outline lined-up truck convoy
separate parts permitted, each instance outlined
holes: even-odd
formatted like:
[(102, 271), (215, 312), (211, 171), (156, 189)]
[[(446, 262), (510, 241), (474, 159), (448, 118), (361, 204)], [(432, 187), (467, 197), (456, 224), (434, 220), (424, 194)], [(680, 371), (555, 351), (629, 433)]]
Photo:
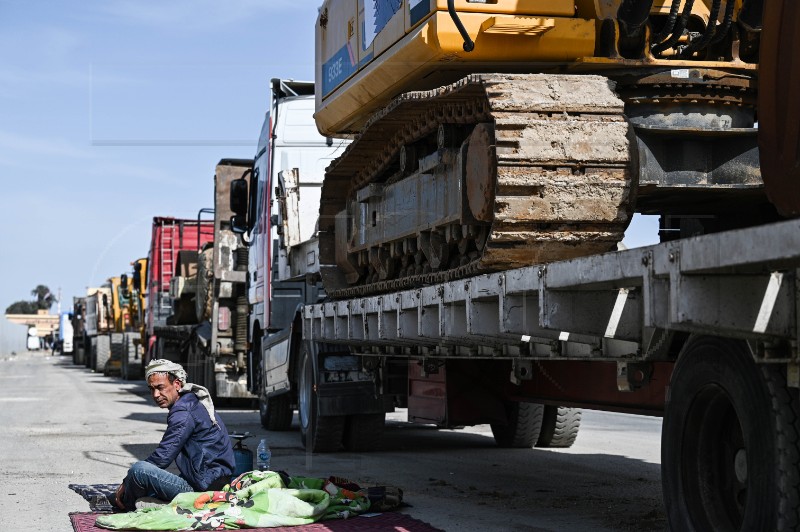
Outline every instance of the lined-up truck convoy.
[[(672, 530), (795, 530), (800, 528), (800, 289), (800, 221), (782, 218), (800, 215), (800, 75), (800, 4), (791, 0), (457, 0), (325, 0), (316, 23), (316, 82), (272, 79), (271, 102), (254, 161), (222, 160), (216, 170), (214, 222), (155, 218), (148, 261), (134, 269), (133, 292), (147, 290), (145, 358), (168, 357), (186, 364), (190, 380), (207, 386), (217, 398), (259, 397), (261, 424), (271, 430), (287, 430), (297, 407), (302, 442), (311, 452), (376, 449), (387, 411), (407, 406), (409, 419), (448, 428), (487, 423), (499, 447), (568, 447), (579, 434), (582, 408), (662, 416), (662, 478), (666, 510)], [(87, 365), (108, 368), (111, 291), (92, 289), (86, 299)], [(634, 212), (660, 215), (660, 245), (615, 251)]]
[(173, 311), (164, 324), (153, 329), (161, 344), (162, 355), (182, 362), (187, 370), (190, 381), (207, 387), (215, 399), (253, 399), (247, 388), (248, 310), (246, 283), (247, 277), (248, 249), (242, 240), (242, 234), (234, 232), (231, 227), (233, 212), (230, 207), (231, 187), (233, 183), (242, 188), (242, 195), (247, 196), (253, 160), (223, 159), (217, 164), (214, 179), (215, 200), (213, 209), (203, 209), (214, 214), (213, 224), (201, 220), (201, 227), (208, 227), (209, 238), (192, 248), (179, 251), (175, 274), (170, 281), (170, 295)]
[[(800, 53), (800, 11), (793, 2), (729, 1), (403, 0), (373, 3), (367, 0), (327, 0), (317, 19), (316, 125), (328, 137), (356, 136), (327, 168), (319, 195), (319, 219), (311, 236), (295, 230), (310, 221), (300, 214), (320, 179), (279, 156), (280, 118), (265, 126), (255, 163), (258, 179), (243, 226), (250, 239), (252, 390), (260, 396), (262, 423), (269, 428), (287, 428), (292, 405), (298, 405), (302, 441), (310, 451), (363, 450), (375, 447), (386, 410), (407, 404), (410, 418), (447, 427), (489, 423), (499, 446), (568, 446), (576, 439), (582, 407), (663, 416), (662, 473), (666, 510), (673, 530), (796, 530), (800, 525), (800, 430), (797, 273), (800, 266), (800, 222), (781, 220), (767, 194), (789, 215), (799, 212), (798, 173), (798, 76), (787, 75)], [(661, 245), (613, 252), (634, 212), (661, 215)], [(276, 81), (273, 108), (306, 94)], [(759, 49), (767, 78), (756, 92)], [(765, 131), (755, 128), (756, 109)]]

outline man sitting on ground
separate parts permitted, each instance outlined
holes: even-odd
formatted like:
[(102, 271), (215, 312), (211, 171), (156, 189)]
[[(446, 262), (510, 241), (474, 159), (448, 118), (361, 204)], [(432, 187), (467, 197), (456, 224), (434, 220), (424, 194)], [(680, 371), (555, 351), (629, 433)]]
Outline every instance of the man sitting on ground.
[[(134, 463), (116, 493), (116, 505), (120, 508), (129, 511), (136, 509), (136, 500), (149, 496), (166, 502), (183, 492), (218, 491), (230, 482), (235, 465), (235, 458), (226, 427), (216, 413), (208, 389), (198, 385), (187, 383), (187, 374), (181, 365), (164, 359), (153, 360), (146, 368), (145, 378), (154, 400), (159, 407), (169, 409), (166, 430), (157, 448), (146, 460)], [(174, 460), (180, 473), (180, 477), (165, 470)]]

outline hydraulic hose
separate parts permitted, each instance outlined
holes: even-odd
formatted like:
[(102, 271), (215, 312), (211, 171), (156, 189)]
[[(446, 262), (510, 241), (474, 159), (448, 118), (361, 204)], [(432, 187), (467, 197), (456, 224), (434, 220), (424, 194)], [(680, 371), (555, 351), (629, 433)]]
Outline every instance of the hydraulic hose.
[(688, 20), (691, 14), (694, 0), (687, 0), (678, 22), (670, 37), (665, 41), (661, 43), (653, 45), (652, 52), (655, 56), (667, 49), (672, 47), (681, 37), (688, 23)]
[(713, 38), (709, 44), (715, 44), (722, 40), (727, 34), (731, 26), (735, 4), (734, 0), (726, 0), (726, 8), (722, 24), (717, 29)]
[(712, 7), (710, 12), (709, 19), (707, 26), (701, 37), (693, 40), (689, 44), (679, 55), (683, 58), (688, 58), (696, 51), (701, 50), (708, 45), (715, 33), (716, 29), (716, 20), (718, 16), (721, 5), (721, 0), (713, 0)]
[(680, 6), (681, 0), (672, 0), (672, 2), (669, 14), (668, 19), (664, 26), (657, 35), (652, 38), (652, 43), (660, 43), (666, 39), (670, 35), (674, 28)]
[(459, 18), (455, 8), (455, 0), (448, 0), (448, 11), (452, 19), (464, 41), (463, 48), (465, 52), (471, 52), (474, 48), (475, 45)]

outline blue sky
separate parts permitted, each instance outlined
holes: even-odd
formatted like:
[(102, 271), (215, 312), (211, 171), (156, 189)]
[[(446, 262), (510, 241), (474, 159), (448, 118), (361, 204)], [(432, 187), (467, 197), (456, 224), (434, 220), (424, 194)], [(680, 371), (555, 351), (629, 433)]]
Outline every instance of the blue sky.
[(128, 269), (130, 262), (147, 252), (153, 215), (194, 218), (199, 208), (211, 206), (214, 164), (222, 157), (252, 157), (268, 101), (268, 80), (273, 77), (313, 79), (314, 26), (319, 0), (0, 0), (0, 178), (3, 188), (0, 198), (2, 264), (0, 302), (2, 309), (15, 300), (28, 299), (30, 290), (39, 283), (61, 289), (63, 302)]
[[(66, 306), (87, 288), (130, 269), (130, 262), (147, 253), (152, 216), (196, 217), (198, 209), (211, 206), (214, 165), (223, 157), (252, 157), (268, 101), (268, 80), (277, 77), (313, 80), (314, 27), (319, 0), (0, 0), (0, 207), (0, 257), (0, 307), (30, 296), (30, 289), (41, 283), (60, 290)], [(651, 243), (655, 237), (652, 219), (631, 234), (628, 244)]]

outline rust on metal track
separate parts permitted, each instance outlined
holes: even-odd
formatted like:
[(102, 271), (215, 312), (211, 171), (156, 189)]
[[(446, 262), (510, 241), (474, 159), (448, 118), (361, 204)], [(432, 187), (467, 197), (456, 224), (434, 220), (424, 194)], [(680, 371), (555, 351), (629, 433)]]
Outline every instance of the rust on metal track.
[[(334, 297), (350, 297), (408, 288), (434, 282), (442, 282), (480, 273), (569, 258), (611, 250), (622, 238), (631, 216), (632, 196), (631, 156), (632, 134), (623, 113), (623, 105), (607, 78), (590, 75), (557, 75), (475, 74), (436, 90), (403, 94), (374, 116), (341, 157), (329, 166), (323, 186), (320, 213), (320, 255), (327, 292)], [(458, 124), (473, 128), (470, 138), (468, 159), (465, 186), (473, 215), (480, 223), (486, 222), (487, 232), (467, 263), (421, 272), (403, 270), (403, 277), (377, 280), (369, 276), (358, 285), (349, 286), (336, 279), (335, 215), (345, 209), (348, 199), (369, 183), (386, 182), (405, 145), (435, 133), (441, 124)]]

